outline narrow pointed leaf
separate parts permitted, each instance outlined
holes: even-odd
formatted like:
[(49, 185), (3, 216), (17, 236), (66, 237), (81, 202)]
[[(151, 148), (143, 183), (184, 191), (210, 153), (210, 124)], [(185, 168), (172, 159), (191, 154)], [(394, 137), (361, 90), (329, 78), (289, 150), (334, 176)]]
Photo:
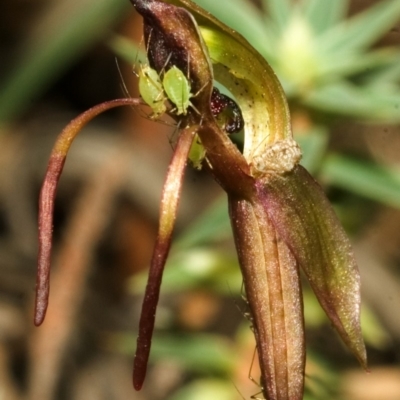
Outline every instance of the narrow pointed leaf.
[(283, 32), (286, 28), (292, 12), (293, 7), (294, 7), (291, 0), (282, 0), (278, 1), (274, 0), (261, 0), (264, 8), (270, 16), (271, 20), (277, 28), (278, 33)]
[(116, 55), (134, 66), (147, 63), (147, 58), (142, 48), (136, 42), (121, 35), (114, 34), (107, 42), (107, 44)]
[(319, 301), (333, 324), (345, 342), (356, 356), (362, 365), (366, 368), (366, 354), (360, 326), (360, 279), (358, 270), (349, 241), (329, 202), (320, 187), (302, 166), (297, 166), (292, 173), (282, 176), (276, 176), (259, 184), (259, 190), (263, 194), (266, 208), (274, 225), (295, 256), (306, 275)]
[(398, 55), (396, 60), (392, 64), (371, 73), (369, 77), (370, 84), (378, 86), (381, 85), (393, 85), (397, 89), (400, 82), (400, 55)]
[(396, 92), (390, 93), (385, 92), (373, 87), (368, 88), (360, 87), (348, 82), (342, 81), (337, 83), (328, 84), (311, 92), (308, 96), (304, 98), (304, 103), (317, 109), (341, 114), (361, 117), (369, 121), (375, 121), (398, 122), (400, 119), (399, 107), (400, 101), (400, 97)]
[(332, 1), (314, 0), (308, 0), (304, 2), (304, 15), (307, 19), (314, 30), (315, 33), (320, 33), (325, 31), (334, 26), (341, 20), (345, 17), (347, 11), (348, 5), (348, 0), (336, 0)]
[(173, 229), (181, 192), (184, 173), (190, 148), (198, 126), (185, 129), (181, 132), (178, 141), (168, 172), (163, 191), (160, 209), (160, 217), (158, 234), (151, 262), (148, 281), (145, 292), (139, 326), (139, 332), (137, 340), (137, 348), (134, 362), (133, 381), (135, 390), (140, 390), (143, 384), (145, 378), (155, 320), (156, 310), (158, 302), (163, 271), (170, 247)]
[(338, 154), (330, 154), (325, 159), (320, 171), (321, 177), (324, 181), (336, 186), (386, 205), (400, 209), (400, 175), (398, 169), (376, 164), (366, 161), (358, 160)]
[(382, 68), (388, 65), (400, 63), (399, 54), (394, 48), (382, 48), (377, 50), (368, 52), (361, 57), (359, 54), (352, 54), (345, 57), (339, 57), (335, 54), (332, 54), (324, 58), (320, 65), (320, 71), (321, 75), (325, 75), (330, 80), (334, 80), (336, 76), (340, 79), (346, 76), (353, 75), (359, 73), (365, 73), (365, 71), (373, 71), (377, 68)]
[(362, 50), (373, 44), (397, 22), (400, 16), (400, 1), (396, 0), (387, 0), (378, 3), (365, 11), (357, 15), (328, 31), (318, 39), (319, 45), (321, 49), (325, 50), (326, 54), (333, 52), (340, 54), (344, 54)]

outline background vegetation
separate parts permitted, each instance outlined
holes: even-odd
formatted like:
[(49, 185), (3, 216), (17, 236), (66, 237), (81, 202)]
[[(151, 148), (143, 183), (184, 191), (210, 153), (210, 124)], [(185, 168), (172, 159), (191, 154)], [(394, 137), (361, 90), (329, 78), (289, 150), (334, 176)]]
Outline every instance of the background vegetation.
[[(157, 224), (158, 202), (175, 129), (170, 123), (148, 122), (145, 111), (128, 109), (108, 113), (93, 122), (74, 145), (59, 187), (55, 228), (56, 240), (50, 309), (45, 323), (40, 329), (32, 327), (32, 305), (35, 277), (37, 197), (50, 149), (59, 131), (70, 119), (96, 103), (124, 95), (115, 57), (130, 95), (137, 96), (137, 83), (131, 64), (138, 63), (139, 55), (131, 40), (141, 43), (141, 23), (127, 0), (37, 1), (20, 0), (1, 4), (0, 131), (0, 386), (4, 399), (147, 399), (248, 398), (258, 392), (258, 366), (252, 365), (254, 341), (241, 288), (241, 278), (232, 241), (224, 197), (216, 184), (202, 172), (188, 171), (175, 240), (164, 280), (148, 378), (141, 393), (133, 393), (130, 376), (142, 293)], [(333, 332), (310, 291), (306, 288), (305, 299), (308, 352), (306, 400), (399, 399), (400, 287), (400, 156), (400, 3), (396, 0), (384, 1), (264, 0), (256, 4), (243, 0), (229, 0), (229, 13), (225, 1), (200, 0), (196, 1), (245, 36), (273, 66), (283, 84), (290, 102), (294, 132), (304, 151), (303, 163), (325, 188), (354, 243), (363, 281), (363, 323), (372, 374), (364, 374)]]

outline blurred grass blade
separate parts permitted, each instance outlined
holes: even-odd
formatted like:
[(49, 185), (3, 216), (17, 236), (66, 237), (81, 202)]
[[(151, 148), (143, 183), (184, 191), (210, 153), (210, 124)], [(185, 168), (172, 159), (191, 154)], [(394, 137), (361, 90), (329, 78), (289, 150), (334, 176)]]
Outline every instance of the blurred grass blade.
[(191, 336), (187, 335), (179, 337), (174, 336), (168, 337), (163, 337), (162, 340), (156, 340), (153, 350), (153, 357), (160, 359), (170, 360), (172, 359), (177, 360), (191, 370), (210, 373), (212, 371), (218, 373), (229, 374), (234, 366), (236, 360), (232, 355), (231, 348), (228, 341), (223, 340), (220, 336), (215, 336), (203, 334), (198, 334)]
[[(241, 288), (242, 278), (237, 262), (237, 258), (228, 250), (224, 253), (220, 250), (215, 250), (221, 246), (205, 246), (202, 248), (194, 248), (186, 251), (178, 252), (173, 251), (169, 264), (165, 271), (163, 278), (163, 294), (174, 293), (191, 290), (205, 289), (214, 291), (216, 293), (231, 295)], [(139, 279), (132, 278), (130, 287), (133, 293), (142, 293)]]
[(42, 92), (90, 45), (104, 35), (107, 30), (130, 6), (126, 0), (83, 0), (79, 2), (72, 2), (66, 0), (53, 3), (52, 6), (42, 18), (37, 21), (35, 29), (29, 36), (29, 40), (21, 50), (21, 54), (17, 65), (13, 67), (10, 75), (1, 83), (0, 94), (0, 121), (9, 120), (20, 113), (35, 100), (38, 95)]
[(348, 0), (335, 0), (331, 1), (315, 0), (304, 1), (303, 9), (305, 18), (307, 19), (314, 30), (315, 33), (320, 33), (325, 31), (335, 25), (346, 16), (348, 5)]
[(355, 53), (345, 57), (336, 57), (335, 53), (324, 58), (321, 62), (320, 73), (326, 75), (331, 81), (336, 77), (342, 77), (373, 70), (377, 68), (400, 63), (400, 53), (393, 48), (384, 47), (364, 54), (361, 56)]
[(327, 54), (334, 52), (341, 54), (345, 54), (367, 48), (379, 39), (397, 22), (400, 16), (400, 0), (386, 0), (375, 5), (369, 8), (365, 11), (346, 21), (338, 25), (321, 36), (318, 41), (320, 47)]
[(292, 10), (294, 6), (292, 0), (278, 0), (280, 1), (272, 0), (262, 0), (263, 7), (274, 23), (278, 31), (277, 33), (281, 33), (285, 31), (291, 17), (293, 10)]
[(240, 393), (239, 389), (233, 384), (231, 380), (217, 379), (211, 377), (204, 379), (199, 379), (187, 384), (182, 388), (175, 391), (172, 395), (168, 397), (168, 400), (200, 400), (207, 399), (230, 400), (243, 399), (243, 396), (239, 397), (238, 393)]
[[(232, 369), (237, 362), (231, 348), (229, 341), (224, 340), (219, 336), (198, 333), (194, 335), (169, 336), (165, 335), (154, 335), (151, 358), (155, 361), (160, 360), (177, 361), (191, 371), (207, 372), (230, 374)], [(134, 354), (136, 343), (134, 335), (124, 334), (116, 334), (111, 336), (108, 341), (113, 350), (117, 350), (126, 354)]]
[(333, 154), (326, 158), (321, 170), (321, 176), (323, 180), (335, 186), (340, 187), (354, 193), (393, 207), (400, 208), (400, 175), (399, 170), (392, 169), (367, 162), (354, 159), (337, 154)]
[[(265, 36), (265, 31), (264, 22), (259, 11), (251, 2), (243, 0), (229, 0), (229, 4), (223, 1), (207, 0), (194, 0), (197, 4), (213, 14), (213, 16), (241, 34), (255, 47), (261, 50), (264, 46), (263, 39)], [(228, 7), (229, 12), (226, 11)]]
[(301, 160), (301, 164), (311, 173), (317, 171), (321, 164), (327, 149), (329, 140), (329, 134), (327, 128), (324, 126), (312, 126), (309, 130), (301, 132), (295, 132), (295, 139), (299, 144), (302, 150), (303, 155)]
[[(400, 85), (400, 54), (395, 62), (383, 68), (377, 70), (371, 73), (369, 77), (369, 81), (371, 85), (379, 85), (383, 84), (384, 85), (391, 84), (396, 85), (394, 84)], [(397, 88), (398, 91), (398, 85)]]
[(133, 65), (133, 67), (139, 67), (139, 64), (144, 64), (148, 62), (146, 54), (142, 47), (138, 44), (121, 35), (113, 35), (107, 42), (107, 44), (114, 53), (125, 61)]
[(228, 209), (225, 195), (221, 197), (217, 199), (213, 205), (209, 207), (206, 211), (185, 230), (184, 235), (181, 235), (174, 244), (174, 249), (176, 250), (183, 249), (204, 243), (208, 243), (216, 239), (220, 240), (224, 238), (231, 238), (231, 227), (228, 215)]
[(400, 121), (400, 114), (399, 110), (400, 104), (400, 97), (398, 92), (390, 93), (386, 93), (373, 87), (359, 87), (343, 81), (322, 87), (311, 92), (309, 96), (304, 99), (305, 104), (314, 108), (332, 113), (332, 112), (353, 117), (363, 118), (370, 121), (382, 121), (394, 123)]

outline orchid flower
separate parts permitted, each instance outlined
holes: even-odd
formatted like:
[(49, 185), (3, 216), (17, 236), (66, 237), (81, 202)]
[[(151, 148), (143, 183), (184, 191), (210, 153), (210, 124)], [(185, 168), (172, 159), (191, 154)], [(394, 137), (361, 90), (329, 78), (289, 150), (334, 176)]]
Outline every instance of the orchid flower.
[[(350, 243), (331, 206), (319, 185), (300, 164), (301, 152), (292, 135), (288, 105), (282, 88), (270, 66), (243, 37), (220, 22), (189, 0), (130, 0), (144, 20), (144, 33), (150, 66), (160, 74), (174, 66), (185, 73), (194, 96), (190, 99), (192, 106), (185, 115), (178, 115), (169, 107), (167, 112), (179, 122), (180, 131), (165, 183), (161, 201), (159, 229), (152, 259), (142, 308), (133, 377), (133, 385), (138, 391), (144, 383), (163, 271), (168, 254), (181, 191), (184, 172), (192, 146), (199, 140), (206, 156), (201, 163), (213, 176), (227, 194), (231, 223), (252, 321), (261, 371), (260, 382), (264, 396), (270, 400), (299, 400), (303, 398), (305, 359), (303, 308), (299, 269), (303, 269), (322, 307), (345, 343), (366, 369), (366, 354), (360, 326), (360, 278)], [(53, 150), (41, 195), (39, 219), (40, 243), (35, 323), (39, 325), (43, 321), (48, 302), (52, 220), (53, 207), (56, 187), (70, 144), (83, 125), (101, 112), (116, 106), (141, 104), (140, 99), (119, 99), (96, 106), (72, 121), (60, 135)], [(241, 152), (218, 122), (212, 111), (213, 81), (218, 81), (228, 89), (239, 105), (244, 121), (244, 148)]]

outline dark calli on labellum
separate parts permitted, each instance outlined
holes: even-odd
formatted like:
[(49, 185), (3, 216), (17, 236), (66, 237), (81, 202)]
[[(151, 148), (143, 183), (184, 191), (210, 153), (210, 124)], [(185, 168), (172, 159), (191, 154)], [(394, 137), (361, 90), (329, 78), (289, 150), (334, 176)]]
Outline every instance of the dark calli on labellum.
[[(164, 186), (160, 207), (160, 222), (141, 313), (133, 376), (134, 387), (139, 391), (145, 378), (163, 270), (169, 250), (181, 189), (184, 171), (189, 157), (193, 162), (193, 146), (200, 146), (203, 154), (195, 160), (199, 167), (204, 164), (227, 194), (230, 218), (257, 345), (257, 351), (262, 375), (260, 379), (265, 398), (271, 400), (299, 400), (303, 398), (305, 359), (303, 308), (299, 269), (303, 269), (322, 307), (345, 343), (366, 369), (366, 354), (360, 326), (360, 279), (349, 241), (332, 208), (319, 185), (299, 163), (302, 152), (292, 136), (288, 106), (282, 87), (268, 64), (245, 39), (189, 0), (131, 0), (134, 7), (143, 16), (146, 45), (150, 66), (161, 75), (173, 67), (183, 71), (194, 95), (190, 100), (193, 105), (184, 115), (179, 115), (170, 107), (167, 112), (178, 121), (181, 128)], [(40, 243), (35, 322), (38, 326), (43, 321), (48, 302), (52, 220), (55, 190), (70, 144), (81, 128), (99, 113), (116, 106), (142, 104), (141, 99), (118, 99), (94, 107), (72, 121), (60, 135), (53, 150), (41, 194), (39, 223)], [(232, 142), (228, 135), (244, 129), (244, 144), (242, 153)], [(236, 100), (219, 93), (213, 86), (214, 79), (226, 87)]]

